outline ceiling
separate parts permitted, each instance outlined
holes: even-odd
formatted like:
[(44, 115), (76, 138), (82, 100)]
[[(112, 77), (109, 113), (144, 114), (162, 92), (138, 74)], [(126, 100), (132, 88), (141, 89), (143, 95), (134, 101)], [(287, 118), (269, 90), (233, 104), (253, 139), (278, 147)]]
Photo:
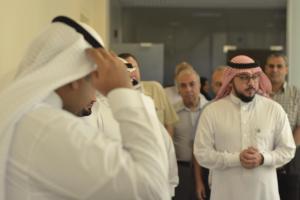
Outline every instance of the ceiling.
[(125, 7), (151, 7), (156, 8), (154, 7), (173, 8), (179, 7), (184, 8), (257, 8), (255, 9), (260, 8), (264, 9), (269, 8), (286, 8), (286, 6), (287, 0), (119, 0), (122, 6)]

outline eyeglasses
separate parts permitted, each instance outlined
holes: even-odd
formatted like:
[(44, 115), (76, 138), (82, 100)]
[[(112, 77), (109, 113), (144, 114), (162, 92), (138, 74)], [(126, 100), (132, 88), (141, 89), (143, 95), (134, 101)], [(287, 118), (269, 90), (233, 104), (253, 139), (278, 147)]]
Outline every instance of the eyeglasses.
[(246, 74), (239, 74), (241, 75), (237, 75), (237, 76), (241, 81), (245, 83), (249, 83), (250, 81), (251, 80), (255, 82), (257, 82), (259, 80), (260, 76), (260, 74), (255, 74), (251, 76)]
[(125, 63), (126, 67), (127, 67), (127, 71), (130, 72), (132, 72), (136, 70), (136, 66), (135, 68), (131, 63)]

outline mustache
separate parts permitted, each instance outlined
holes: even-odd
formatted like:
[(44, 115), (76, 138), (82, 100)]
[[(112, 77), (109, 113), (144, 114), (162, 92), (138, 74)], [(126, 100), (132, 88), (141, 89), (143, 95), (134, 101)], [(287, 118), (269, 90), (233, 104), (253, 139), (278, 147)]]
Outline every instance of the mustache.
[(253, 87), (251, 86), (247, 88), (246, 91), (255, 90), (257, 90)]

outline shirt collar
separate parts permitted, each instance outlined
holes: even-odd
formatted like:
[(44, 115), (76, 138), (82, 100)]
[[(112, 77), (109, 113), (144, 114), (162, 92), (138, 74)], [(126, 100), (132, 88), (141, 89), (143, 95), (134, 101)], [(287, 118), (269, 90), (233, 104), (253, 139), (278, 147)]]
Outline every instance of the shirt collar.
[(282, 89), (283, 93), (286, 89), (287, 87), (287, 82), (285, 81), (283, 85)]
[(49, 96), (44, 100), (44, 102), (53, 106), (57, 108), (61, 108), (63, 107), (63, 103), (62, 100), (59, 95), (55, 92), (51, 92)]
[[(191, 109), (185, 106), (182, 99), (178, 102), (178, 103), (176, 107), (176, 111), (178, 111), (176, 112), (184, 110), (188, 111), (191, 111)], [(200, 111), (203, 106), (202, 99), (200, 95), (199, 96), (200, 99), (198, 104), (195, 110), (196, 111)]]
[(277, 94), (279, 94), (284, 93), (287, 87), (287, 83), (286, 80), (282, 86), (279, 91), (275, 92), (272, 91), (270, 95), (272, 97)]
[(249, 106), (253, 105), (256, 100), (256, 98), (257, 94), (256, 93), (252, 101), (248, 102), (244, 102), (236, 96), (233, 94), (233, 92), (230, 93), (230, 98), (232, 102), (243, 107), (245, 106)]

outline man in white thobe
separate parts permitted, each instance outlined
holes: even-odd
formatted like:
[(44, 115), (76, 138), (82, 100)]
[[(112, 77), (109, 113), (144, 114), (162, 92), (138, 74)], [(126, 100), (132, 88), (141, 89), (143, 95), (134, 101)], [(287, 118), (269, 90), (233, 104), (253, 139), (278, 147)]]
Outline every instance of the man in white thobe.
[(223, 84), (216, 97), (216, 101), (207, 106), (200, 117), (194, 145), (194, 153), (197, 160), (204, 166), (213, 170), (212, 177), (211, 200), (279, 200), (279, 197), (276, 172), (277, 167), (285, 164), (293, 158), (295, 151), (295, 145), (286, 113), (278, 103), (266, 97), (267, 93), (271, 91), (270, 82), (257, 64), (251, 58), (241, 55), (233, 58), (229, 63), (229, 68), (224, 73)]
[[(86, 199), (90, 200), (109, 199), (150, 199), (170, 199), (168, 184), (168, 168), (166, 148), (162, 136), (154, 131), (158, 127), (150, 119), (155, 111), (154, 106), (146, 108), (143, 96), (140, 92), (132, 90), (128, 74), (123, 63), (112, 54), (100, 48), (101, 39), (95, 31), (86, 25), (78, 23), (66, 17), (58, 17), (34, 40), (20, 66), (20, 70), (14, 82), (1, 92), (0, 119), (0, 200), (13, 200), (21, 199), (34, 200), (41, 200)], [(76, 116), (80, 111), (90, 103), (95, 94), (95, 88), (107, 97), (112, 113), (120, 127), (121, 141), (108, 137), (109, 133), (105, 133), (92, 127)]]

